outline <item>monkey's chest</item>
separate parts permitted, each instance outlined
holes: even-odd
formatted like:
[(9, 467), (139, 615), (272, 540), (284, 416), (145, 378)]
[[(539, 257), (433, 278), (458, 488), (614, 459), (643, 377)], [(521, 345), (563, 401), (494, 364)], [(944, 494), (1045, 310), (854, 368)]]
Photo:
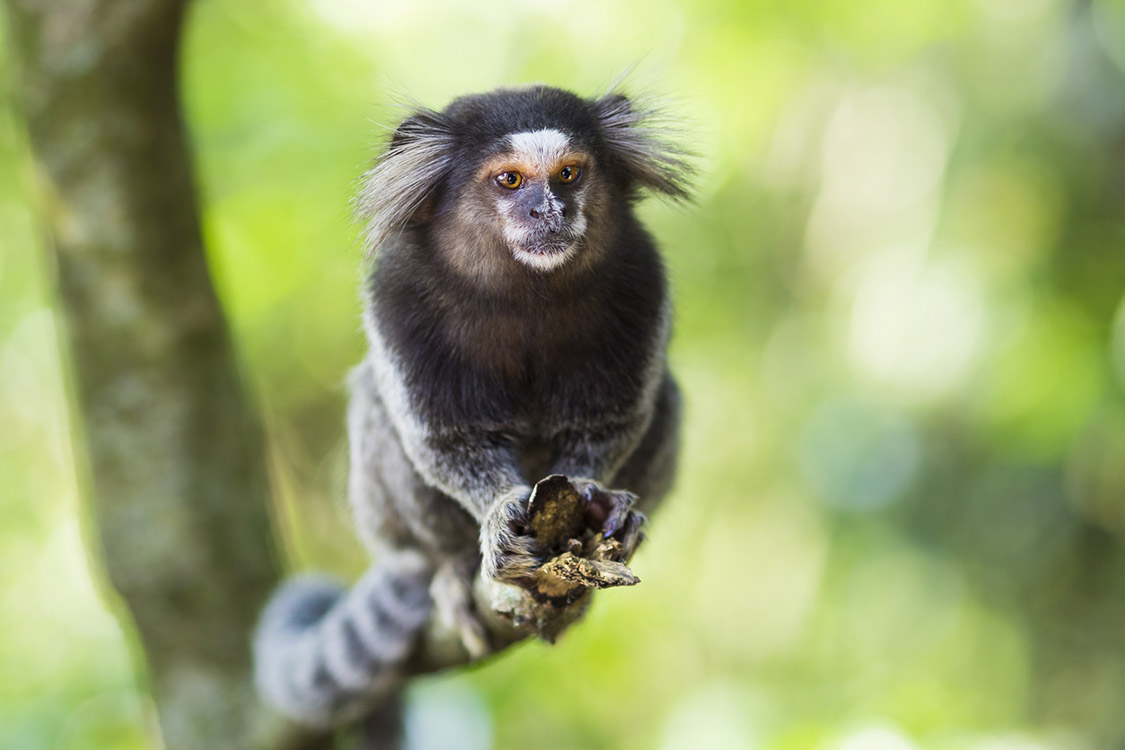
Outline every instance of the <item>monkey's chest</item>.
[(524, 359), (520, 366), (483, 368), (474, 365), (446, 370), (444, 381), (437, 385), (437, 390), (445, 394), (446, 417), (454, 421), (485, 425), (518, 439), (530, 462), (549, 450), (548, 441), (561, 431), (583, 423), (600, 420), (608, 415), (629, 410), (639, 396), (637, 372), (619, 366), (610, 359), (596, 357), (594, 352), (575, 353), (572, 358), (561, 358), (540, 352)]
[(562, 316), (557, 309), (548, 314), (537, 311), (523, 320), (510, 314), (467, 315), (456, 324), (448, 320), (439, 344), (417, 360), (416, 383), (426, 383), (426, 400), (439, 411), (434, 416), (447, 422), (488, 426), (526, 442), (529, 462), (545, 449), (537, 442), (557, 435), (559, 431), (629, 409), (636, 402), (648, 358), (638, 348), (638, 337), (616, 335), (627, 328), (610, 321), (575, 314)]

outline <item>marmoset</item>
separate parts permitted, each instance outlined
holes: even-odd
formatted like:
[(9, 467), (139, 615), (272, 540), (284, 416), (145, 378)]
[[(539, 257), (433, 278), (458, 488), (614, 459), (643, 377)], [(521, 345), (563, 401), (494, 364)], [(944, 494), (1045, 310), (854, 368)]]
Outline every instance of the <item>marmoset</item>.
[(459, 97), (441, 112), (418, 107), (396, 128), (386, 151), (366, 175), (358, 200), (371, 266), (366, 282), (364, 320), (370, 353), (352, 375), (348, 422), (350, 449), (349, 497), (359, 534), (376, 561), (350, 589), (318, 579), (297, 578), (281, 587), (266, 607), (255, 639), (256, 681), (265, 700), (283, 713), (310, 724), (331, 724), (356, 715), (400, 682), (405, 664), (433, 608), (454, 610), (472, 655), (487, 653), (488, 632), (472, 623), (470, 586), (478, 571), (495, 582), (526, 587), (547, 554), (527, 530), (531, 485), (547, 475), (564, 475), (578, 489), (605, 536), (619, 539), (628, 558), (639, 541), (645, 516), (671, 486), (678, 445), (681, 399), (665, 358), (671, 319), (666, 277), (656, 246), (635, 215), (634, 206), (645, 191), (686, 199), (689, 168), (682, 153), (655, 120), (656, 112), (616, 92), (590, 99), (544, 85)]

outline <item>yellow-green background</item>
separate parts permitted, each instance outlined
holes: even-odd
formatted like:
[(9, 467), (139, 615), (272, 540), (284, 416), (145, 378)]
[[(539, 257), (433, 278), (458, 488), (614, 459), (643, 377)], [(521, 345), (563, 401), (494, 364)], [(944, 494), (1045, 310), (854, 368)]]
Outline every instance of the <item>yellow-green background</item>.
[[(528, 2), (196, 1), (183, 51), (185, 107), (197, 155), (208, 254), (245, 368), (268, 421), (271, 464), (293, 565), (355, 574), (364, 563), (344, 514), (343, 376), (363, 354), (356, 290), (359, 255), (348, 199), (403, 94), (435, 107), (461, 93), (538, 80), (595, 95), (636, 62), (625, 89), (668, 95), (699, 156), (698, 203), (683, 209), (650, 201), (641, 210), (665, 250), (678, 306), (671, 360), (686, 389), (688, 409), (681, 476), (634, 564), (643, 585), (601, 595), (588, 620), (553, 648), (530, 643), (469, 674), (423, 679), (411, 695), (412, 747), (845, 750), (1115, 748), (1125, 739), (1125, 5), (1117, 0), (900, 0)], [(6, 94), (0, 105), (0, 748), (146, 748), (154, 712), (130, 660), (136, 640), (120, 623), (81, 521), (82, 452), (67, 414), (67, 377), (52, 300), (52, 268), (37, 228), (25, 134)]]

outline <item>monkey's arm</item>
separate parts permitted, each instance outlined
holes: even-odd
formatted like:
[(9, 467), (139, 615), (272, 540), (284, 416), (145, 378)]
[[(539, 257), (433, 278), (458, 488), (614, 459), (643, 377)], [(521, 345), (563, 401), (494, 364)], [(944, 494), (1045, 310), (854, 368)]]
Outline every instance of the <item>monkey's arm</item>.
[(647, 372), (649, 384), (632, 408), (599, 417), (590, 416), (556, 432), (553, 443), (556, 457), (550, 472), (567, 476), (585, 500), (590, 516), (603, 518), (603, 531), (608, 536), (617, 536), (623, 543), (627, 561), (643, 536), (639, 533), (646, 520), (639, 510), (653, 507), (667, 490), (674, 468), (675, 447), (677, 443), (679, 403), (678, 390), (666, 367), (650, 367)]
[(431, 396), (421, 378), (409, 376), (401, 358), (389, 348), (376, 321), (368, 327), (371, 350), (368, 360), (377, 387), (407, 458), (424, 481), (459, 502), (481, 526), (480, 546), (485, 574), (495, 579), (514, 582), (524, 577), (540, 563), (538, 546), (533, 538), (518, 534), (518, 529), (526, 523), (526, 503), (532, 488), (523, 473), (513, 435), (498, 424), (491, 424), (470, 418), (442, 419), (433, 416), (434, 412), (421, 407)]
[[(567, 401), (571, 412), (557, 424), (551, 442), (555, 458), (550, 472), (604, 484), (612, 481), (637, 448), (654, 418), (662, 392), (671, 380), (665, 353), (670, 335), (671, 301), (663, 294), (651, 328), (635, 337), (645, 343), (633, 356), (605, 358), (595, 361), (576, 381), (599, 379), (603, 384), (593, 397), (585, 396), (580, 389)], [(610, 315), (604, 325), (607, 330), (629, 330), (632, 325)], [(618, 297), (625, 295), (618, 289)]]
[[(619, 398), (599, 410), (597, 404), (586, 404), (584, 409), (575, 413), (555, 430), (550, 441), (554, 457), (550, 473), (566, 475), (571, 478), (590, 480), (600, 484), (612, 483), (623, 466), (637, 449), (649, 428), (663, 429), (654, 418), (658, 410), (665, 407), (663, 395), (668, 388), (676, 389), (661, 355), (654, 355), (654, 361), (644, 368), (643, 387), (632, 399)], [(662, 342), (666, 340), (666, 333), (662, 331), (657, 339)], [(577, 407), (582, 401), (575, 399)]]
[(531, 489), (520, 468), (516, 452), (509, 439), (502, 433), (479, 426), (463, 425), (455, 427), (430, 426), (413, 434), (403, 436), (404, 449), (419, 472), (428, 483), (457, 500), (480, 524), (485, 521), (490, 510), (500, 498), (521, 496), (526, 498)]
[(623, 417), (593, 420), (572, 425), (556, 433), (552, 441), (557, 457), (549, 473), (590, 480), (600, 483), (608, 483), (638, 444), (649, 421), (648, 415), (640, 410)]
[(404, 444), (404, 448), (424, 479), (463, 504), (481, 526), (480, 539), (483, 571), (487, 576), (505, 582), (517, 583), (529, 577), (542, 561), (539, 546), (533, 538), (520, 531), (527, 528), (527, 502), (532, 489), (522, 476), (516, 452), (506, 437), (483, 428), (462, 426), (437, 430), (418, 437), (413, 445)]
[(367, 364), (398, 439), (410, 463), (427, 484), (441, 491), (461, 504), (478, 523), (483, 523), (498, 497), (522, 494), (525, 498), (530, 492), (530, 486), (520, 467), (518, 456), (511, 436), (497, 427), (466, 419), (453, 422), (436, 418), (419, 406), (426, 401), (426, 384), (407, 377), (406, 369), (388, 347), (376, 325), (370, 325), (371, 351)]

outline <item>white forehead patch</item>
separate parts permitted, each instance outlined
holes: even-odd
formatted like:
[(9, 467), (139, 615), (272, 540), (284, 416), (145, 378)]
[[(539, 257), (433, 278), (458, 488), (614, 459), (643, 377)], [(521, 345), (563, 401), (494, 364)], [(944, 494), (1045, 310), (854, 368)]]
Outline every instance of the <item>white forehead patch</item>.
[(552, 171), (558, 163), (570, 150), (569, 138), (559, 131), (552, 129), (544, 129), (535, 131), (515, 133), (508, 136), (513, 155), (542, 172), (546, 173)]

